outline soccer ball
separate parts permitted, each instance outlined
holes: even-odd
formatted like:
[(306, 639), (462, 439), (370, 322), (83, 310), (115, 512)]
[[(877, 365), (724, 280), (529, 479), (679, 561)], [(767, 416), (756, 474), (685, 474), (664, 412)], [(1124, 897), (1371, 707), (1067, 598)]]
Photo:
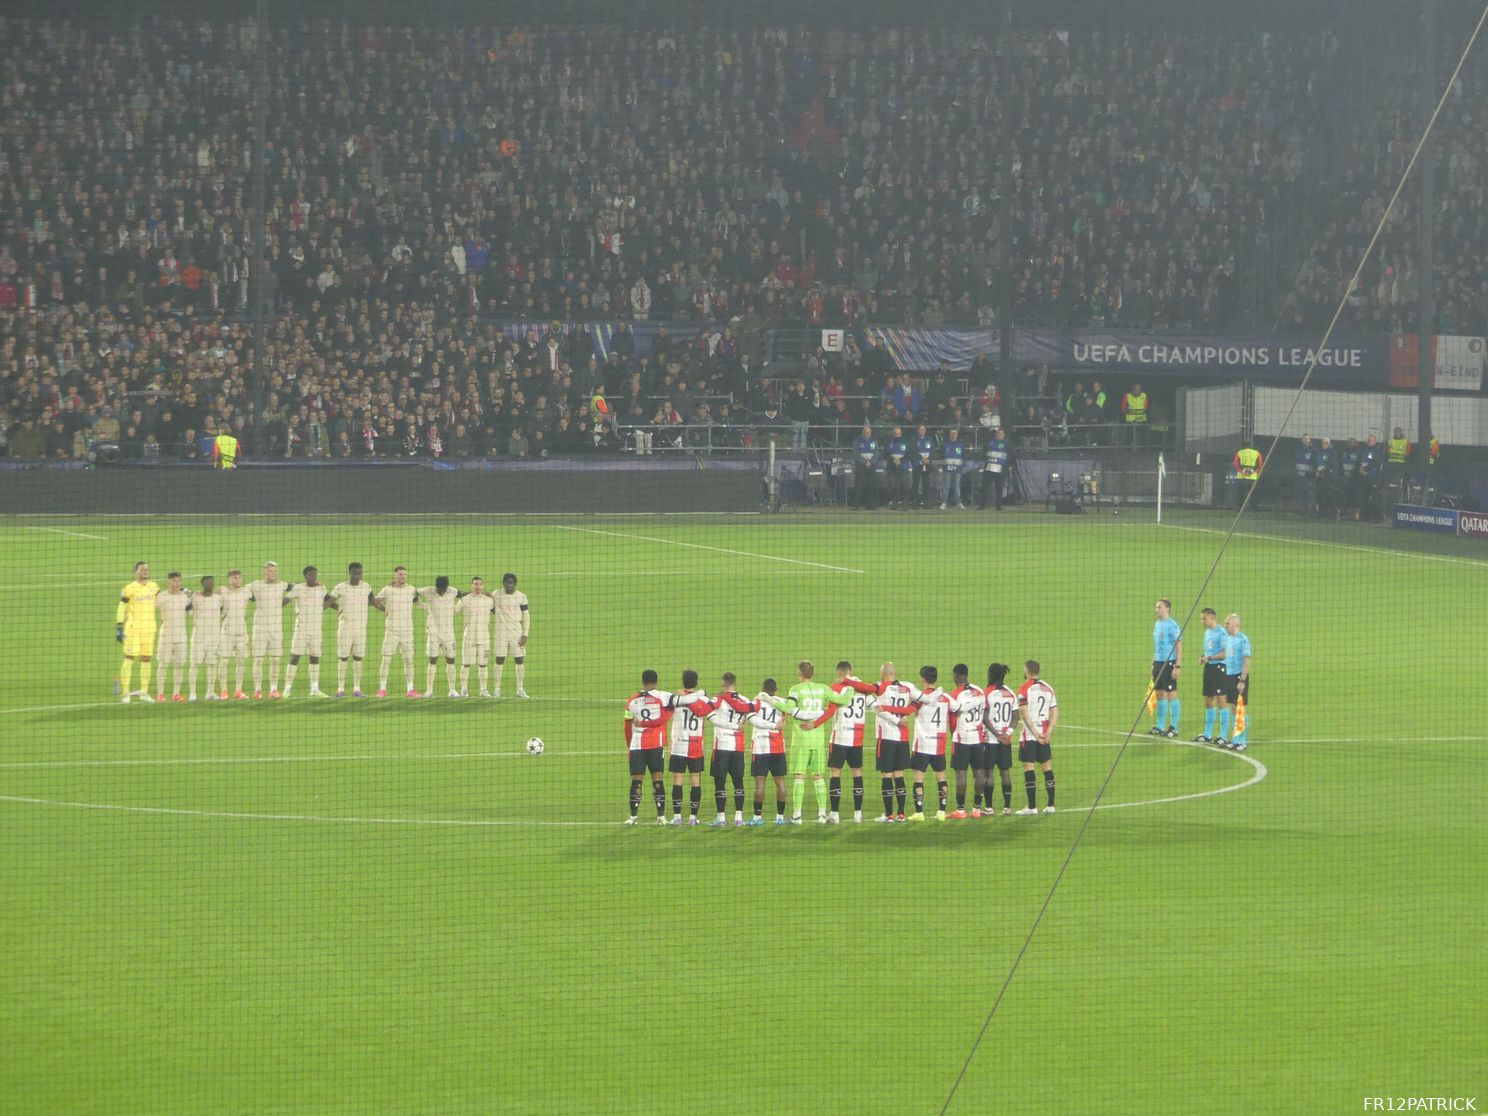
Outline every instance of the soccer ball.
[(528, 739), (526, 743), (526, 749), (529, 754), (534, 756), (542, 754), (545, 749), (544, 741), (540, 738), (535, 736)]

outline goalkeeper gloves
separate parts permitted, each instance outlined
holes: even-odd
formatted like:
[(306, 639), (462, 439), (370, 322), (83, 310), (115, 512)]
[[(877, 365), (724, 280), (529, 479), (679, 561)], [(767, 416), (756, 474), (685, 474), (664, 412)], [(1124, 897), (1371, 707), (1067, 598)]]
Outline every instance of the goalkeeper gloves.
[(122, 643), (124, 638), (124, 632), (122, 623), (116, 624), (115, 635), (116, 642)]

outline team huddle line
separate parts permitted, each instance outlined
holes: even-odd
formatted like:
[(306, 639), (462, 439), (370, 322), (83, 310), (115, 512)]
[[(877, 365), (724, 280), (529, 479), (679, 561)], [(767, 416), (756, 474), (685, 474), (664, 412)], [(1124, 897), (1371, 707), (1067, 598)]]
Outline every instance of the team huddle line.
[[(311, 697), (331, 697), (319, 687), (325, 611), (337, 612), (336, 651), (338, 660), (336, 698), (344, 698), (349, 664), (353, 697), (363, 698), (362, 675), (371, 609), (385, 613), (378, 698), (386, 698), (392, 659), (401, 658), (407, 698), (434, 697), (438, 661), (444, 658), (449, 698), (469, 697), (469, 671), (476, 671), (479, 696), (500, 699), (506, 658), (514, 658), (517, 698), (525, 698), (525, 654), (530, 632), (530, 605), (513, 572), (503, 575), (501, 592), (486, 594), (482, 577), (472, 577), (469, 590), (453, 590), (446, 575), (424, 589), (410, 584), (405, 566), (395, 566), (390, 583), (376, 593), (364, 579), (362, 563), (350, 563), (346, 580), (327, 588), (314, 566), (305, 566), (301, 583), (280, 581), (276, 562), (265, 562), (261, 579), (244, 585), (241, 570), (229, 570), (226, 587), (218, 589), (212, 575), (202, 577), (199, 592), (184, 588), (180, 572), (169, 572), (165, 590), (150, 579), (148, 562), (136, 563), (134, 580), (122, 587), (114, 634), (125, 650), (119, 685), (123, 701), (165, 702), (167, 674), (173, 672), (170, 701), (197, 701), (198, 668), (204, 668), (206, 700), (246, 700), (245, 662), (252, 661), (252, 698), (263, 699), (266, 663), (269, 699), (290, 699), (301, 658), (307, 658)], [(428, 612), (425, 633), (428, 666), (423, 693), (415, 686), (414, 607)], [(284, 656), (283, 609), (293, 604), (295, 617), (282, 693), (279, 688), (280, 661)], [(458, 668), (456, 662), (455, 616), (463, 617)], [(152, 667), (160, 663), (157, 693), (151, 697)], [(488, 669), (494, 656), (494, 687), (488, 689)], [(139, 663), (139, 689), (132, 688), (134, 664)], [(228, 676), (235, 662), (236, 672), (231, 689)]]
[[(712, 776), (717, 815), (710, 827), (725, 828), (731, 783), (735, 826), (762, 826), (767, 780), (775, 782), (776, 825), (801, 824), (805, 785), (810, 775), (821, 825), (840, 823), (843, 768), (850, 770), (854, 822), (863, 822), (865, 737), (872, 712), (875, 767), (880, 776), (884, 824), (925, 820), (925, 772), (935, 772), (938, 794), (937, 821), (995, 816), (993, 770), (1000, 772), (1002, 815), (1012, 814), (1012, 744), (1016, 729), (1027, 803), (1018, 815), (1037, 815), (1037, 771), (1041, 767), (1047, 800), (1044, 813), (1055, 813), (1050, 740), (1058, 719), (1058, 701), (1035, 660), (1025, 662), (1024, 681), (1016, 692), (1004, 684), (1010, 668), (998, 662), (988, 666), (986, 688), (971, 683), (965, 663), (953, 667), (954, 689), (940, 687), (936, 666), (920, 668), (920, 686), (898, 679), (894, 663), (885, 663), (875, 684), (857, 678), (849, 661), (842, 660), (830, 685), (816, 681), (812, 662), (798, 663), (798, 681), (782, 698), (776, 679), (766, 678), (754, 699), (739, 694), (735, 673), (725, 672), (716, 695), (698, 688), (698, 671), (683, 670), (678, 691), (659, 690), (656, 670), (643, 671), (640, 689), (627, 700), (624, 723), (630, 777), (628, 825), (637, 825), (644, 777), (650, 775), (658, 825), (683, 825), (682, 793), (684, 777), (691, 783), (686, 825), (699, 826), (705, 724), (713, 728)], [(753, 815), (744, 819), (744, 768), (747, 753), (754, 782)], [(948, 812), (947, 760), (956, 777), (956, 809)], [(672, 780), (670, 824), (667, 819), (663, 752)], [(907, 814), (906, 772), (912, 772), (913, 811)], [(974, 799), (969, 814), (966, 805), (968, 770), (973, 773)], [(790, 815), (786, 815), (788, 774), (794, 781)]]

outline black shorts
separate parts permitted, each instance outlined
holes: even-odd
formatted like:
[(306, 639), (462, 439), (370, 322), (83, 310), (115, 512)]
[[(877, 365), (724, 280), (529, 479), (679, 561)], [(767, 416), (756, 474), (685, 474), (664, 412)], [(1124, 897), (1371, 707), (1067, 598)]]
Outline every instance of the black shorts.
[(685, 773), (700, 774), (704, 768), (704, 760), (703, 756), (693, 757), (679, 756), (674, 754), (669, 757), (669, 771), (674, 774), (681, 774)]
[(982, 743), (965, 744), (957, 742), (953, 744), (953, 750), (951, 766), (955, 771), (962, 771), (970, 767), (976, 769), (985, 769), (988, 765), (986, 758), (987, 745)]
[(783, 778), (788, 774), (788, 757), (782, 753), (753, 755), (751, 766), (752, 775), (756, 777), (772, 776)]
[(854, 770), (861, 770), (863, 763), (863, 746), (848, 746), (833, 744), (830, 749), (827, 767), (833, 770), (839, 770), (845, 767)]
[[(1240, 694), (1240, 675), (1226, 675), (1224, 686), (1224, 695), (1231, 706), (1237, 704)], [(1248, 705), (1251, 699), (1250, 694), (1251, 687), (1250, 679), (1246, 679), (1245, 686), (1245, 698)]]
[(1226, 693), (1225, 681), (1226, 675), (1223, 663), (1217, 662), (1208, 662), (1204, 664), (1203, 679), (1203, 696), (1207, 698), (1221, 696)]
[(654, 774), (659, 774), (663, 772), (663, 748), (657, 747), (629, 751), (629, 768), (631, 776), (637, 776), (649, 771)]
[(1005, 772), (1012, 767), (1012, 744), (998, 741), (987, 746), (992, 757), (988, 767), (994, 766)]
[(1019, 761), (1025, 763), (1042, 763), (1051, 761), (1051, 748), (1050, 744), (1033, 741), (1020, 740), (1019, 749)]
[(877, 745), (876, 768), (879, 772), (894, 772), (906, 770), (909, 765), (909, 741), (880, 740)]
[(1159, 693), (1171, 693), (1177, 690), (1177, 681), (1173, 673), (1174, 663), (1170, 662), (1153, 662), (1151, 670), (1151, 677), (1155, 691)]
[(714, 779), (733, 779), (736, 785), (741, 785), (745, 771), (745, 752), (739, 751), (715, 750), (711, 758), (710, 773)]
[(915, 751), (911, 758), (911, 769), (917, 772), (932, 770), (941, 773), (946, 772), (946, 758), (944, 754), (937, 755)]

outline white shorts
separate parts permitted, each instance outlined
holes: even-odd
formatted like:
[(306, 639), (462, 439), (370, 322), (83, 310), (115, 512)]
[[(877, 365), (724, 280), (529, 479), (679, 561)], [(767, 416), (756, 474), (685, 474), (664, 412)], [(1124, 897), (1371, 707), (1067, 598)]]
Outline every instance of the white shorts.
[(293, 633), (290, 646), (290, 655), (295, 656), (308, 656), (314, 658), (321, 658), (323, 645), (323, 630), (319, 625), (303, 629), (297, 626)]
[(453, 635), (443, 636), (431, 635), (426, 632), (426, 649), (427, 657), (432, 658), (443, 657), (449, 659), (455, 658), (455, 641)]
[(414, 641), (412, 631), (384, 631), (381, 653), (384, 657), (400, 654), (406, 657), (411, 657), (414, 652)]
[(170, 640), (162, 634), (159, 640), (156, 652), (156, 659), (162, 663), (182, 664), (187, 661), (188, 644), (185, 635)]
[(466, 641), (462, 643), (461, 654), (461, 659), (464, 664), (485, 667), (488, 663), (490, 652), (490, 645), (489, 641), (474, 642)]
[(520, 635), (507, 636), (498, 633), (493, 651), (495, 657), (500, 658), (510, 657), (521, 658), (525, 656), (525, 648), (519, 646)]
[(231, 633), (225, 632), (221, 635), (219, 647), (221, 657), (225, 659), (242, 659), (248, 657), (248, 640), (246, 632)]
[(366, 632), (365, 627), (358, 630), (354, 629), (349, 626), (339, 626), (337, 633), (337, 654), (340, 659), (354, 658), (361, 659), (366, 656)]
[(221, 640), (196, 638), (192, 641), (190, 649), (190, 660), (191, 664), (215, 663), (221, 656)]
[(277, 624), (270, 628), (260, 629), (255, 627), (252, 636), (252, 653), (254, 658), (269, 656), (278, 657), (283, 654), (283, 638), (282, 627)]

